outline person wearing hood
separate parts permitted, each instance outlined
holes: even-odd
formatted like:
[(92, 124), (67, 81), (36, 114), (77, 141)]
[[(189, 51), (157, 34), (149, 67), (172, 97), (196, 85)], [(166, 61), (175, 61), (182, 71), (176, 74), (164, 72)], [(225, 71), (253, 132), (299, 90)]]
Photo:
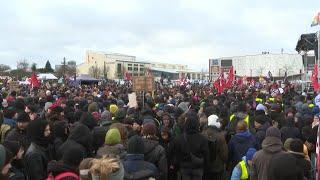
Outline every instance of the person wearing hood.
[(59, 177), (63, 179), (74, 180), (78, 180), (79, 178), (79, 166), (82, 160), (84, 159), (84, 155), (81, 150), (75, 147), (73, 147), (64, 152), (61, 161), (52, 161), (48, 163), (48, 170), (47, 170), (49, 179), (50, 178), (57, 178)]
[(290, 117), (285, 120), (286, 121), (286, 125), (281, 128), (280, 130), (281, 134), (282, 142), (284, 142), (287, 140), (285, 139), (292, 138), (301, 138), (300, 132), (298, 128), (294, 126), (294, 119), (291, 117)]
[(246, 155), (242, 157), (242, 161), (239, 162), (235, 167), (232, 172), (231, 179), (232, 180), (237, 180), (250, 179), (250, 178), (252, 175), (252, 161), (253, 157), (256, 152), (256, 149), (252, 148), (249, 148), (247, 152), (246, 151)]
[(13, 155), (8, 149), (1, 144), (0, 145), (0, 171), (1, 169), (0, 178), (2, 180), (7, 180), (8, 178), (9, 171), (11, 167), (11, 163), (10, 163), (12, 159)]
[(221, 124), (219, 120), (219, 117), (213, 114), (208, 117), (208, 122), (207, 127), (203, 130), (202, 134), (207, 138), (209, 150), (209, 154), (208, 165), (205, 170), (203, 179), (205, 180), (214, 179), (218, 180), (223, 179), (223, 175), (225, 171), (226, 165), (228, 158), (228, 149), (227, 144), (225, 138), (225, 132), (220, 129), (221, 128)]
[(92, 135), (88, 127), (80, 123), (71, 129), (71, 130), (70, 134), (67, 140), (62, 144), (58, 150), (57, 154), (58, 160), (60, 159), (65, 152), (74, 147), (75, 147), (81, 150), (81, 151), (84, 155), (85, 158), (90, 157), (92, 154), (92, 142), (93, 140)]
[(23, 147), (25, 151), (26, 151), (30, 144), (31, 143), (26, 131), (27, 128), (29, 123), (30, 123), (30, 119), (28, 114), (24, 112), (19, 112), (17, 118), (17, 125), (15, 128), (8, 132), (7, 136), (6, 136), (5, 140), (12, 141), (18, 141)]
[(157, 167), (153, 164), (149, 162), (144, 160), (144, 147), (142, 138), (139, 136), (135, 135), (128, 140), (128, 145), (127, 154), (123, 164), (125, 172), (125, 176), (124, 178), (125, 180), (134, 179), (147, 179), (151, 177), (156, 179), (157, 180), (161, 179), (160, 178), (159, 173)]
[(109, 129), (105, 136), (105, 144), (104, 146), (99, 148), (97, 152), (97, 155), (100, 157), (108, 155), (115, 155), (119, 156), (122, 160), (125, 158), (126, 154), (125, 148), (121, 143), (121, 135), (118, 129), (114, 128), (113, 129)]
[(156, 165), (160, 173), (160, 178), (161, 180), (165, 180), (167, 179), (168, 171), (167, 159), (165, 150), (159, 143), (158, 137), (156, 136), (157, 132), (157, 128), (156, 128), (155, 124), (150, 122), (143, 125), (142, 129), (142, 133), (144, 148), (144, 152), (145, 160)]
[(256, 131), (255, 136), (257, 141), (257, 145), (258, 145), (257, 149), (261, 149), (261, 145), (263, 140), (264, 140), (266, 132), (266, 130), (270, 127), (270, 123), (268, 118), (264, 115), (257, 115), (254, 119), (254, 124)]
[(26, 179), (25, 170), (23, 162), (23, 156), (25, 151), (24, 150), (20, 143), (17, 141), (4, 141), (3, 144), (12, 154), (13, 156), (11, 163), (11, 167), (9, 171), (9, 180), (22, 180)]
[(38, 180), (46, 179), (47, 175), (46, 170), (47, 172), (47, 166), (48, 162), (52, 159), (52, 152), (50, 152), (49, 144), (50, 142), (50, 135), (51, 133), (49, 124), (46, 120), (40, 119), (36, 119), (38, 120), (31, 121), (28, 126), (27, 131), (27, 133), (31, 140), (31, 143), (25, 154), (25, 164), (27, 175), (29, 179), (40, 179)]
[(15, 112), (13, 107), (9, 107), (3, 111), (4, 121), (3, 119), (3, 124), (7, 124), (8, 125), (12, 128), (16, 127), (16, 121), (13, 119), (16, 113), (17, 112)]
[(97, 123), (95, 119), (92, 114), (88, 113), (89, 112), (86, 112), (82, 113), (82, 114), (79, 122), (86, 126), (91, 130), (98, 125), (97, 124)]
[(184, 127), (184, 133), (178, 136), (174, 139), (171, 147), (169, 151), (171, 155), (169, 156), (177, 158), (175, 160), (174, 166), (179, 168), (183, 179), (202, 179), (203, 175), (203, 169), (205, 169), (208, 162), (207, 161), (209, 158), (209, 151), (207, 138), (200, 133), (200, 125), (198, 117), (196, 113), (190, 110), (186, 115)]
[(53, 123), (53, 133), (54, 143), (53, 141), (55, 152), (58, 152), (58, 150), (63, 143), (67, 140), (69, 132), (68, 123), (65, 121), (57, 121)]
[(262, 180), (268, 180), (268, 176), (270, 160), (271, 160), (273, 156), (286, 153), (283, 149), (283, 145), (281, 139), (281, 133), (278, 128), (273, 127), (269, 127), (266, 132), (266, 136), (262, 143), (262, 149), (257, 152), (256, 153), (253, 158), (252, 163), (253, 161), (253, 170), (252, 179), (257, 180), (255, 179)]
[(256, 140), (255, 136), (251, 134), (247, 127), (246, 123), (243, 121), (239, 121), (237, 125), (237, 132), (230, 140), (228, 144), (229, 156), (229, 161), (231, 166), (230, 168), (231, 170), (237, 165), (240, 160), (241, 162), (243, 155), (244, 157), (246, 153), (249, 148), (255, 148), (257, 147)]

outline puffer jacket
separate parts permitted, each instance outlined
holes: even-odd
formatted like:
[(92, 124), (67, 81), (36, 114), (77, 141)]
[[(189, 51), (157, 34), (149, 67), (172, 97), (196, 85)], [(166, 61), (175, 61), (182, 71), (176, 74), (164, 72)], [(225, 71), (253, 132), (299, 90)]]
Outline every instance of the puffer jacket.
[(105, 145), (102, 147), (98, 149), (97, 154), (99, 156), (101, 156), (111, 154), (119, 156), (121, 160), (124, 160), (126, 155), (126, 151), (124, 146), (121, 144), (117, 144), (115, 145)]
[(159, 169), (160, 175), (161, 180), (166, 180), (167, 178), (168, 173), (168, 169), (166, 153), (165, 149), (160, 145), (158, 141), (144, 138), (143, 140), (144, 146), (144, 154), (145, 160), (156, 165), (157, 168)]

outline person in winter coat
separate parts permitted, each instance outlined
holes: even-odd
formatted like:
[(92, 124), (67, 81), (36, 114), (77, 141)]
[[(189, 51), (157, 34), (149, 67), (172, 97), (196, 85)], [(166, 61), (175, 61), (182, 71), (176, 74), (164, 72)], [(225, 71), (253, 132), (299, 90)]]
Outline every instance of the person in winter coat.
[[(61, 121), (55, 121), (53, 124), (53, 136), (54, 140), (53, 143), (55, 152), (58, 152), (59, 149), (62, 144), (67, 140), (69, 132), (68, 124), (67, 121), (63, 121), (63, 120)], [(57, 158), (56, 156), (55, 158)]]
[(10, 163), (13, 157), (13, 154), (5, 147), (1, 144), (0, 145), (0, 168), (1, 172), (0, 175), (0, 179), (5, 180), (9, 179), (8, 178), (9, 171), (11, 167), (11, 165)]
[(310, 161), (309, 161), (305, 159), (305, 155), (303, 152), (304, 145), (300, 139), (293, 139), (290, 143), (290, 147), (288, 152), (292, 154), (295, 157), (297, 164), (303, 172), (305, 178), (310, 179), (311, 179), (311, 165)]
[(3, 119), (3, 124), (7, 124), (8, 125), (12, 128), (14, 128), (16, 126), (16, 122), (13, 118), (16, 112), (15, 112), (13, 107), (9, 107), (3, 111), (4, 121)]
[(286, 152), (283, 150), (283, 146), (281, 140), (281, 133), (278, 129), (274, 127), (271, 127), (267, 129), (266, 134), (266, 138), (263, 140), (262, 145), (262, 149), (257, 152), (254, 156), (253, 161), (253, 172), (252, 179), (255, 180), (268, 180), (268, 178), (269, 164), (272, 157), (279, 154), (283, 154)]
[(266, 130), (270, 127), (270, 123), (265, 115), (259, 115), (254, 118), (254, 124), (256, 131), (255, 135), (257, 143), (257, 148), (258, 150), (261, 149), (262, 142), (264, 139), (266, 135)]
[(303, 170), (299, 167), (295, 158), (292, 154), (288, 153), (279, 153), (281, 154), (276, 154), (271, 157), (270, 158), (269, 162), (268, 171), (263, 178), (265, 179), (272, 180), (303, 180), (304, 178), (303, 174)]
[(114, 128), (115, 129), (109, 129), (105, 136), (105, 144), (104, 146), (99, 148), (97, 152), (97, 155), (101, 157), (107, 155), (115, 155), (119, 156), (122, 161), (125, 158), (126, 154), (125, 148), (124, 147), (121, 143), (121, 136), (119, 130)]
[(284, 142), (287, 140), (285, 139), (292, 138), (299, 138), (301, 137), (299, 129), (296, 127), (294, 127), (294, 118), (291, 117), (286, 119), (286, 125), (281, 128), (280, 130), (281, 134), (282, 142)]
[(250, 178), (252, 175), (252, 159), (255, 153), (256, 153), (256, 149), (250, 147), (246, 153), (246, 157), (245, 155), (240, 162), (235, 167), (232, 172), (231, 180), (237, 180), (250, 179)]
[(13, 156), (13, 158), (11, 162), (11, 167), (9, 171), (9, 180), (22, 180), (26, 179), (25, 168), (23, 162), (24, 149), (20, 144), (18, 141), (4, 141), (3, 144), (12, 154)]
[(47, 121), (42, 119), (38, 119), (29, 123), (27, 130), (28, 135), (31, 139), (31, 144), (27, 150), (25, 156), (25, 164), (27, 175), (29, 179), (40, 179), (38, 180), (46, 179), (47, 175), (47, 165), (50, 160), (51, 160), (52, 156), (52, 152), (50, 152), (49, 144), (50, 142), (50, 133), (51, 135), (50, 127)]
[(155, 125), (152, 121), (143, 125), (142, 130), (144, 148), (144, 152), (145, 160), (156, 165), (160, 173), (161, 180), (165, 180), (167, 179), (168, 171), (166, 152), (164, 148), (159, 144), (158, 137), (156, 136), (157, 132), (156, 133), (157, 130)]
[(70, 134), (67, 140), (62, 144), (58, 150), (57, 155), (57, 156), (59, 160), (65, 152), (74, 147), (75, 147), (81, 150), (84, 155), (84, 157), (90, 157), (92, 154), (91, 149), (92, 139), (92, 135), (88, 127), (80, 123), (79, 123), (72, 129), (71, 130)]
[(23, 147), (25, 151), (26, 151), (30, 144), (31, 143), (29, 137), (27, 137), (27, 133), (26, 130), (30, 121), (29, 115), (28, 114), (24, 112), (19, 112), (17, 118), (17, 125), (15, 128), (8, 132), (7, 136), (6, 136), (5, 140), (12, 141), (18, 141)]
[(128, 142), (128, 146), (127, 153), (125, 160), (123, 163), (124, 168), (125, 172), (125, 180), (128, 179), (147, 179), (151, 177), (152, 177), (158, 180), (160, 179), (159, 173), (157, 167), (153, 164), (149, 162), (144, 160), (144, 147), (143, 143), (142, 138), (136, 135), (136, 136), (131, 137)]
[(63, 156), (61, 161), (52, 161), (48, 163), (48, 168), (47, 173), (48, 171), (48, 177), (55, 177), (57, 178), (58, 176), (63, 177), (69, 180), (77, 180), (79, 179), (79, 175), (78, 171), (80, 163), (84, 158), (83, 154), (84, 155), (80, 149), (73, 147), (75, 148), (71, 148), (64, 152)]
[(209, 158), (209, 151), (207, 138), (200, 134), (200, 125), (198, 117), (196, 113), (190, 110), (186, 115), (185, 123), (184, 128), (184, 133), (176, 137), (172, 143), (172, 147), (170, 151), (171, 156), (176, 158), (175, 166), (179, 167), (182, 178), (183, 179), (189, 180), (202, 179), (203, 173), (203, 169), (205, 169), (208, 162), (207, 161)]
[(219, 117), (215, 115), (212, 115), (208, 117), (208, 127), (203, 130), (202, 134), (207, 138), (208, 142), (209, 150), (209, 154), (208, 165), (205, 170), (203, 179), (205, 180), (214, 179), (218, 180), (223, 179), (223, 176), (228, 158), (228, 149), (226, 141), (224, 132), (220, 129), (221, 125), (219, 121)]
[(237, 132), (230, 140), (228, 144), (229, 156), (230, 168), (231, 170), (241, 161), (243, 156), (245, 156), (245, 155), (249, 148), (257, 148), (255, 136), (250, 133), (245, 122), (243, 121), (239, 121), (237, 125)]

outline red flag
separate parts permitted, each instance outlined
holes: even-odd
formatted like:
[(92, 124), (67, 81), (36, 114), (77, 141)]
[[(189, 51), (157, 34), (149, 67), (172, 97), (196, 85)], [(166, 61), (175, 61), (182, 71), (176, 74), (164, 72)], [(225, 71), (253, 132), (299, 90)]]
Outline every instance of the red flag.
[(126, 70), (125, 73), (125, 79), (126, 81), (130, 81), (131, 80), (131, 76)]
[(31, 87), (34, 87), (32, 88), (36, 87), (40, 87), (40, 83), (38, 79), (37, 80), (37, 76), (34, 72), (30, 78), (30, 83)]
[(318, 76), (318, 67), (316, 63), (314, 66), (314, 69), (310, 78), (311, 81), (314, 88), (314, 91), (317, 91), (319, 89)]
[(235, 77), (234, 72), (233, 66), (231, 66), (229, 70), (228, 77), (226, 85), (227, 89), (228, 88), (232, 87), (234, 80)]
[(222, 93), (223, 91), (226, 87), (226, 80), (225, 80), (223, 71), (221, 71), (218, 79), (214, 82), (214, 86), (218, 91), (218, 93)]

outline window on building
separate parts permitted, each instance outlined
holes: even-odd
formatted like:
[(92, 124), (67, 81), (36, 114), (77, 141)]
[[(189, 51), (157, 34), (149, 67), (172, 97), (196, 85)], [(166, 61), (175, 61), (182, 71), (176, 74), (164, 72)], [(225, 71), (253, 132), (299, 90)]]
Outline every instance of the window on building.
[(140, 68), (145, 66), (144, 65), (144, 64), (140, 64)]
[(120, 73), (122, 72), (122, 68), (121, 64), (117, 64), (117, 72)]
[(132, 66), (132, 64), (128, 64), (128, 66)]
[(144, 70), (145, 69), (140, 67), (140, 71), (143, 72)]
[(140, 76), (144, 76), (144, 73), (140, 73)]
[(134, 64), (134, 67), (137, 67), (138, 65), (139, 64)]
[(128, 71), (132, 71), (132, 67), (128, 67)]
[(138, 67), (134, 67), (134, 71), (138, 71)]
[(138, 73), (134, 73), (133, 76), (136, 76), (134, 77), (138, 76)]

